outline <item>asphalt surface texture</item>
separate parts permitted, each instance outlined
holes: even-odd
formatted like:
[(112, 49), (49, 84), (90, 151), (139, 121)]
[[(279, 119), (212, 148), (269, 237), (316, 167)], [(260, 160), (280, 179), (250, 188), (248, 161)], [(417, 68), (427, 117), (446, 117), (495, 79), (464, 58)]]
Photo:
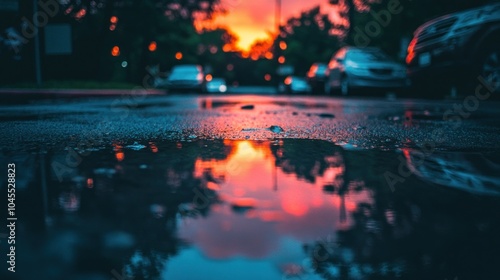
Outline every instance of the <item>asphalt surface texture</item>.
[(388, 98), (261, 95), (247, 94), (205, 95), (182, 94), (164, 95), (131, 94), (133, 95), (28, 100), (21, 98), (0, 105), (0, 146), (8, 150), (26, 150), (42, 146), (48, 148), (69, 146), (84, 149), (92, 149), (118, 142), (123, 144), (144, 143), (163, 140), (188, 141), (218, 139), (246, 140), (291, 139), (310, 139), (325, 140), (347, 148), (392, 150), (402, 148), (412, 148), (427, 147), (438, 150), (463, 151), (499, 151), (500, 144), (500, 102), (491, 100), (479, 100), (473, 96), (455, 100), (425, 100)]

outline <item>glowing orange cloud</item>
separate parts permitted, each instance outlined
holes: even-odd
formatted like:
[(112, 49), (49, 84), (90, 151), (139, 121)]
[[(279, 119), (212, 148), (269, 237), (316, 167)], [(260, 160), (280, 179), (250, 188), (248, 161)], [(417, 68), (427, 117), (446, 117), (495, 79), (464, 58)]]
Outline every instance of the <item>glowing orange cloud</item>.
[[(236, 34), (239, 38), (237, 46), (240, 50), (247, 51), (256, 40), (266, 40), (270, 38), (272, 34), (276, 32), (275, 13), (275, 1), (263, 0), (242, 1), (228, 0), (223, 0), (222, 3), (227, 10), (227, 13), (222, 15), (216, 15), (214, 20), (201, 26), (213, 27), (220, 26), (228, 28), (232, 33)], [(282, 2), (282, 15), (281, 22), (283, 23), (289, 18), (293, 16), (299, 16), (302, 11), (308, 10), (316, 6), (320, 5), (323, 13), (327, 13), (331, 15), (332, 20), (338, 20), (339, 18), (335, 7), (328, 4), (329, 0), (311, 0), (307, 1), (299, 0), (288, 0)]]

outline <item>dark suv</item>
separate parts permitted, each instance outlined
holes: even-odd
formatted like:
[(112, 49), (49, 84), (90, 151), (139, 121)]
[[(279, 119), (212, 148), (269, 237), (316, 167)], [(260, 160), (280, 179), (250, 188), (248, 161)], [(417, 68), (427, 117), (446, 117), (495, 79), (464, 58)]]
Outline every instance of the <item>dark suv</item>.
[(462, 94), (470, 94), (481, 82), (485, 87), (498, 93), (500, 88), (500, 3), (497, 2), (476, 8), (439, 17), (422, 25), (415, 31), (413, 39), (410, 43), (406, 60), (408, 67), (408, 73), (414, 85), (418, 88), (426, 87), (424, 92), (430, 92), (437, 87), (446, 86), (452, 96), (463, 90), (467, 91)]

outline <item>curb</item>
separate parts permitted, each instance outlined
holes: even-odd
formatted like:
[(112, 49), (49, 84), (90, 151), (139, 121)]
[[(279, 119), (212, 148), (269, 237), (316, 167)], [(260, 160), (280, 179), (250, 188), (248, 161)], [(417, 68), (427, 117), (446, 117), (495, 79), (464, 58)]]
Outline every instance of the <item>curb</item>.
[(15, 88), (11, 89), (5, 88), (0, 90), (0, 98), (25, 98), (29, 97), (38, 98), (63, 97), (86, 97), (109, 96), (135, 95), (139, 94), (156, 95), (164, 95), (165, 91), (160, 90), (156, 89), (143, 89), (138, 91), (137, 89), (66, 89), (21, 89)]

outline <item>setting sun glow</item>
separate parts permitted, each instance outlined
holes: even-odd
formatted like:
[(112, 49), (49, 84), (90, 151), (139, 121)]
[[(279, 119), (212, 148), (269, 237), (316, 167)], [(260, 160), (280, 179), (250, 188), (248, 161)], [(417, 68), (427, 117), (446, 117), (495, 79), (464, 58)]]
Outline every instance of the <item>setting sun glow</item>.
[[(258, 40), (268, 40), (276, 31), (275, 15), (276, 7), (274, 1), (264, 0), (243, 1), (223, 0), (222, 3), (226, 9), (227, 13), (215, 16), (213, 20), (209, 22), (198, 24), (200, 26), (212, 28), (218, 26), (226, 27), (238, 37), (237, 47), (243, 51), (249, 51), (253, 43)], [(281, 23), (285, 22), (287, 18), (299, 15), (301, 11), (307, 10), (319, 5), (321, 6), (324, 12), (328, 12), (332, 7), (327, 0), (312, 0), (308, 1), (298, 0), (283, 1), (282, 8), (282, 14)]]

